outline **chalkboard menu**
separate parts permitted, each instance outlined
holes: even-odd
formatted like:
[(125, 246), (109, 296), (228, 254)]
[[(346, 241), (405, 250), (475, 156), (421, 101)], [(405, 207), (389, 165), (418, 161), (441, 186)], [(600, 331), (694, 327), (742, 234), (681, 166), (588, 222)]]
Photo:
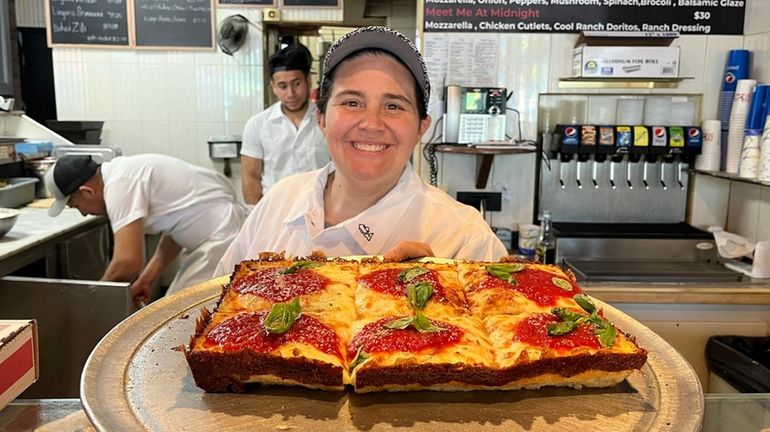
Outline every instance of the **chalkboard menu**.
[(49, 45), (58, 44), (69, 44), (107, 46), (129, 46), (130, 42), (129, 38), (127, 0), (49, 0), (47, 9), (48, 27), (48, 39)]
[(579, 33), (584, 31), (677, 32), (684, 34), (723, 35), (742, 35), (746, 0), (424, 0), (424, 32), (481, 32), (502, 33), (525, 32), (564, 33)]
[(174, 47), (189, 47), (193, 48), (214, 47), (213, 12), (212, 0), (134, 0), (135, 26), (135, 43), (137, 47), (155, 47), (159, 48)]

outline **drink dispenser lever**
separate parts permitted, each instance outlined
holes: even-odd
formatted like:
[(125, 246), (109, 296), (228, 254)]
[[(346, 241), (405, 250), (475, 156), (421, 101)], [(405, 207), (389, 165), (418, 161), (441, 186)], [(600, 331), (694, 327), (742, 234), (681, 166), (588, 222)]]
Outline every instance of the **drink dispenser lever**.
[[(680, 158), (681, 162), (691, 165), (697, 155), (701, 154), (703, 142), (701, 128), (692, 126), (694, 127), (685, 127), (685, 144)], [(678, 166), (677, 177), (680, 187), (684, 190), (684, 186), (681, 180), (681, 166)]]
[[(564, 164), (569, 163), (578, 152), (580, 140), (578, 128), (576, 125), (557, 125), (557, 152), (559, 155), (560, 164), (559, 171), (559, 182), (562, 189), (566, 187), (565, 185), (563, 172)], [(577, 168), (578, 184), (580, 187), (579, 178), (579, 164)]]
[(670, 160), (667, 160), (665, 156), (668, 151), (667, 142), (668, 144), (668, 134), (666, 126), (651, 126), (651, 144), (649, 148), (649, 159), (651, 163), (659, 159), (663, 161), (660, 164), (660, 177), (659, 181), (663, 190), (668, 189), (665, 181), (665, 167)]
[[(581, 177), (581, 166), (583, 162), (587, 162), (596, 152), (597, 140), (596, 126), (590, 125), (582, 125), (580, 129), (581, 131), (580, 142), (578, 152), (578, 167), (576, 180), (579, 188), (582, 188)], [(595, 160), (592, 164), (592, 181), (595, 188), (599, 186), (596, 181), (596, 163)]]
[(637, 155), (630, 152), (632, 144), (632, 134), (631, 127), (627, 126), (618, 126), (615, 128), (616, 134), (616, 148), (615, 153), (619, 155), (628, 154), (628, 159), (626, 165), (626, 181), (629, 189), (633, 189), (633, 184), (631, 181), (631, 162), (638, 162), (639, 158)]
[(681, 178), (682, 162), (682, 158), (686, 158), (685, 151), (685, 132), (683, 127), (668, 127), (668, 157), (672, 159), (676, 157), (676, 178), (679, 185), (680, 189), (684, 190), (684, 185)]
[(592, 164), (592, 182), (593, 184), (595, 189), (599, 189), (599, 185), (596, 180), (597, 176), (597, 167), (598, 163), (595, 159)]
[(667, 190), (667, 186), (665, 182), (665, 173), (664, 166), (661, 162), (660, 167), (660, 177), (659, 181), (663, 190)]
[[(594, 169), (597, 163), (606, 161), (608, 156), (611, 156), (610, 167), (610, 184), (612, 189), (617, 188), (614, 179), (614, 166), (616, 162), (622, 161), (622, 155), (618, 158), (615, 154), (615, 136), (614, 127), (610, 126), (598, 126), (598, 139), (596, 148), (596, 152), (594, 156)], [(594, 182), (596, 176), (594, 170)], [(598, 188), (598, 183), (594, 186)]]
[(645, 158), (643, 163), (642, 176), (642, 182), (646, 190), (651, 189), (647, 180), (648, 167), (649, 135), (647, 127), (638, 125), (633, 127), (632, 147), (629, 150), (630, 154), (630, 158), (634, 158), (637, 162), (643, 155)]

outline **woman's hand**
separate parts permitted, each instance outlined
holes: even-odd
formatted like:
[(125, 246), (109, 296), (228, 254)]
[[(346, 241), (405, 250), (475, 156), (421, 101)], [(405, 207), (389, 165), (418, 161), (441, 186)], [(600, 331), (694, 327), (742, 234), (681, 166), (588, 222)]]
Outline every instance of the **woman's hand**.
[(384, 261), (398, 262), (410, 259), (429, 256), (433, 256), (434, 254), (432, 250), (428, 244), (420, 242), (408, 241), (401, 241), (393, 248), (384, 254)]

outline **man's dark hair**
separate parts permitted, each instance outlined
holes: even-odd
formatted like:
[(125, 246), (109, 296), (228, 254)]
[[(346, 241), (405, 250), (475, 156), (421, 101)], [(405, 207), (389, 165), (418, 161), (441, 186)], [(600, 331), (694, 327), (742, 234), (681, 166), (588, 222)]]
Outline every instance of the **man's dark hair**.
[(268, 68), (271, 79), (275, 72), (295, 70), (299, 70), (303, 72), (306, 77), (309, 74), (312, 62), (312, 57), (308, 48), (301, 44), (297, 44), (288, 46), (280, 50), (271, 56), (268, 61)]

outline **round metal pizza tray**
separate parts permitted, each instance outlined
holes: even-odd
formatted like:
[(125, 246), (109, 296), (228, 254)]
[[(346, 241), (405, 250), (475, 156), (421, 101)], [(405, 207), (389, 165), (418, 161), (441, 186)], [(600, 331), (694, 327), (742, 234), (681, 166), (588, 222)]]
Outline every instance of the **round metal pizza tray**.
[(573, 389), (553, 388), (519, 391), (427, 392), (355, 394), (351, 392), (328, 392), (288, 387), (265, 387), (246, 394), (208, 394), (196, 387), (183, 354), (177, 347), (189, 343), (201, 307), (213, 308), (226, 277), (192, 287), (158, 301), (134, 314), (113, 329), (94, 349), (84, 368), (81, 380), (81, 398), (86, 413), (98, 431), (172, 431), (297, 430), (326, 431), (414, 429), (444, 431), (462, 428), (464, 432), (476, 430), (535, 431), (542, 430), (681, 431), (699, 431), (704, 411), (703, 393), (697, 377), (690, 365), (670, 345), (649, 329), (611, 306), (602, 303), (606, 317), (626, 332), (636, 337), (639, 345), (650, 351), (647, 364), (618, 386), (606, 389)]

